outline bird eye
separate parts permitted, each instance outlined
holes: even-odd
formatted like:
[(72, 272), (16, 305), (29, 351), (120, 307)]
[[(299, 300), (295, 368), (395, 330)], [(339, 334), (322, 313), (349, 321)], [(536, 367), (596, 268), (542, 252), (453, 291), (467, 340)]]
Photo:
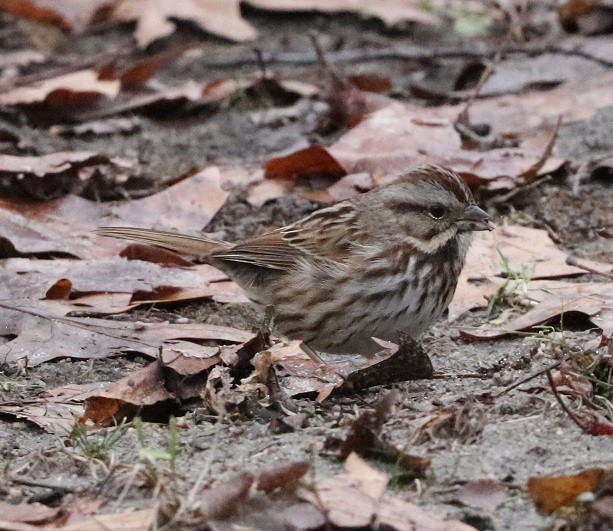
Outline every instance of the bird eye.
[(447, 214), (447, 210), (444, 206), (440, 205), (434, 205), (428, 209), (428, 213), (431, 218), (439, 220), (444, 218)]

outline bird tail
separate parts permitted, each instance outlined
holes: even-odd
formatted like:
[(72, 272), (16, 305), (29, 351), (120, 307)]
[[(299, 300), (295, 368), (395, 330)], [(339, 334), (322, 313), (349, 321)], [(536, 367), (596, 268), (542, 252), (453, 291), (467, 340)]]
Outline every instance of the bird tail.
[(101, 227), (95, 230), (95, 233), (102, 236), (115, 238), (123, 240), (131, 240), (142, 243), (154, 245), (168, 250), (198, 258), (204, 258), (208, 256), (213, 252), (227, 249), (231, 245), (226, 242), (202, 237), (185, 235), (171, 232), (153, 230), (141, 228), (121, 227)]

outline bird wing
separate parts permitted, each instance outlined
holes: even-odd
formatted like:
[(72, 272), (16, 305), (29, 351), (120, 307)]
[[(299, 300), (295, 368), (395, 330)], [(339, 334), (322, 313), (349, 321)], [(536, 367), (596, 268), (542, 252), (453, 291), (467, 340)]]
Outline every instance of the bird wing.
[(318, 211), (288, 226), (272, 231), (237, 244), (229, 248), (212, 253), (212, 257), (220, 260), (243, 263), (275, 270), (291, 270), (296, 268), (299, 263), (309, 262), (323, 268), (343, 266), (349, 256), (352, 244), (358, 243), (357, 225), (355, 221), (356, 211), (351, 203), (344, 202)]

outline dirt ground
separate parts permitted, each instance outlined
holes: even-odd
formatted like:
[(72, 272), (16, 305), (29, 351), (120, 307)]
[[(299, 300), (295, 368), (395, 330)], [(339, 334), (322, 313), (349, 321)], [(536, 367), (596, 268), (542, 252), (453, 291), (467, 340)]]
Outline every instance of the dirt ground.
[[(544, 375), (486, 404), (470, 397), (499, 393), (507, 386), (567, 355), (580, 353), (599, 333), (583, 330), (581, 323), (564, 330), (564, 341), (556, 343), (537, 337), (518, 337), (471, 343), (461, 340), (458, 331), (464, 324), (482, 324), (487, 317), (484, 310), (468, 313), (451, 325), (441, 320), (422, 342), (441, 378), (395, 384), (401, 398), (392, 418), (383, 426), (382, 436), (396, 446), (433, 460), (424, 480), (403, 482), (395, 465), (371, 461), (392, 475), (395, 494), (436, 513), (460, 519), (480, 529), (543, 529), (553, 524), (553, 519), (539, 514), (524, 488), (530, 475), (577, 472), (587, 468), (613, 466), (613, 438), (583, 434), (558, 405), (553, 395), (536, 390), (546, 384)], [(142, 130), (136, 134), (63, 138), (49, 134), (48, 129), (11, 125), (40, 152), (68, 149), (93, 151), (145, 160), (144, 179), (154, 180), (180, 174), (193, 166), (232, 162), (251, 168), (259, 167), (267, 156), (317, 140), (330, 144), (339, 132), (326, 135), (313, 129), (322, 109), (312, 101), (303, 105), (296, 119), (265, 126), (254, 123), (251, 112), (263, 109), (258, 102), (243, 101), (214, 112), (196, 112), (188, 116), (143, 118)], [(358, 414), (388, 390), (379, 387), (344, 397), (332, 397), (319, 404), (307, 398), (296, 401), (306, 418), (304, 426), (282, 434), (271, 428), (270, 419), (261, 416), (220, 420), (206, 413), (199, 404), (186, 404), (179, 417), (179, 451), (176, 467), (179, 497), (187, 492), (204, 470), (212, 478), (225, 478), (244, 470), (256, 470), (284, 460), (311, 460), (317, 474), (328, 475), (342, 469), (342, 462), (324, 449), (330, 437), (342, 437)], [(148, 506), (153, 492), (135, 487), (122, 491), (117, 477), (127, 478), (142, 449), (161, 449), (168, 447), (168, 424), (147, 423), (127, 429), (109, 451), (113, 457), (103, 462), (76, 457), (65, 442), (27, 423), (7, 417), (0, 422), (1, 467), (13, 478), (35, 478), (53, 485), (53, 489), (0, 481), (0, 496), (47, 502), (78, 491), (102, 497), (105, 512)], [(571, 179), (561, 175), (513, 198), (510, 203), (493, 207), (497, 220), (550, 230), (560, 248), (577, 256), (613, 262), (613, 241), (596, 237), (596, 229), (611, 223), (613, 194), (609, 175), (582, 183), (576, 192)], [(325, 46), (355, 48), (443, 39), (454, 45), (458, 36), (386, 31), (375, 21), (349, 16), (266, 15), (250, 13), (250, 20), (262, 33), (258, 45), (269, 51), (310, 51), (306, 30), (315, 27), (322, 35)], [(1, 400), (28, 400), (45, 390), (66, 384), (117, 380), (146, 363), (142, 358), (48, 362), (18, 375), (6, 366), (0, 374)], [(316, 209), (317, 205), (299, 197), (278, 198), (259, 208), (250, 205), (239, 188), (206, 228), (231, 241), (288, 223)], [(259, 326), (261, 315), (248, 304), (203, 303), (151, 308), (130, 313), (126, 319), (158, 321), (184, 319), (250, 329)], [(589, 122), (562, 126), (555, 150), (578, 160), (598, 150), (613, 149), (613, 112), (610, 107)], [(457, 433), (417, 441), (409, 422), (437, 406), (455, 403), (462, 397), (466, 424), (462, 437)], [(464, 507), (453, 501), (453, 492), (461, 482), (490, 477), (507, 485), (509, 497), (495, 510)], [(217, 69), (183, 58), (160, 72), (162, 80), (212, 79), (218, 76), (235, 76), (258, 69), (255, 65)], [(119, 27), (111, 34), (70, 37), (61, 53), (78, 55), (106, 49), (109, 42), (130, 38), (129, 29)], [(394, 80), (399, 86), (411, 75), (411, 66), (392, 60), (344, 66), (345, 72), (375, 71)], [(211, 54), (223, 58), (249, 48), (209, 38)], [(313, 76), (315, 66), (272, 66), (283, 75), (306, 79)], [(197, 30), (184, 26), (172, 39), (188, 41)], [(493, 317), (508, 309), (504, 302), (496, 307)], [(245, 525), (261, 528), (261, 523), (245, 521)], [(19, 49), (18, 36), (10, 45)]]

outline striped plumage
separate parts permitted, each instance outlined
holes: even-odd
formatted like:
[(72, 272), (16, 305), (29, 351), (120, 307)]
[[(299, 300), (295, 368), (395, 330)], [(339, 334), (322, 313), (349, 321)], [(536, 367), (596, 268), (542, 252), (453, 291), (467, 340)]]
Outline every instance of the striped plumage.
[(315, 351), (370, 354), (380, 349), (371, 337), (397, 342), (401, 332), (417, 337), (442, 315), (451, 300), (474, 230), (488, 229), (487, 215), (475, 205), (471, 192), (455, 173), (437, 166), (425, 166), (412, 171), (390, 184), (316, 212), (290, 225), (235, 244), (196, 237), (143, 229), (107, 227), (98, 230), (100, 234), (152, 244), (195, 257), (220, 269), (241, 286), (252, 300), (274, 308), (276, 330), (289, 337), (301, 339)]

